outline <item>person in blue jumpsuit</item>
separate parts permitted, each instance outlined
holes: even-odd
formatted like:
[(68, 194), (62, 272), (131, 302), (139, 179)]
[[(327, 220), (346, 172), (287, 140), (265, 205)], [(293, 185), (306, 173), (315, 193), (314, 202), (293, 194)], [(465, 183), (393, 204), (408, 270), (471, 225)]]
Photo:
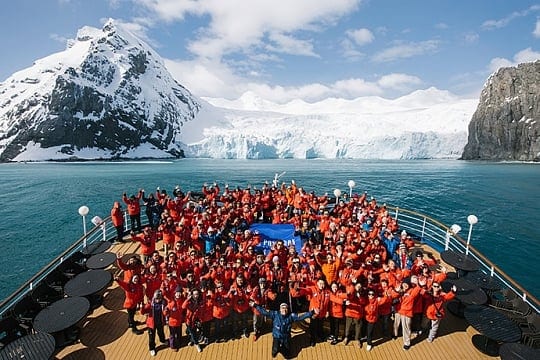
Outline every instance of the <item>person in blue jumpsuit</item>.
[(279, 311), (273, 310), (267, 310), (251, 301), (249, 302), (250, 306), (254, 307), (263, 315), (272, 319), (272, 334), (273, 338), (272, 349), (272, 357), (276, 357), (278, 352), (281, 352), (285, 358), (289, 358), (290, 356), (291, 331), (292, 325), (294, 322), (303, 320), (312, 316), (317, 312), (313, 310), (305, 313), (301, 315), (289, 312), (289, 306), (285, 303), (280, 303)]

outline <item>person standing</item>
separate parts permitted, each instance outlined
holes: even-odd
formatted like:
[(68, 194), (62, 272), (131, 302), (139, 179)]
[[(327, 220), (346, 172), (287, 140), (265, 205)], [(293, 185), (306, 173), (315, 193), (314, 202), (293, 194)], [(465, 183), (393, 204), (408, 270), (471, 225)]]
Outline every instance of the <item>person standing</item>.
[(131, 195), (128, 199), (126, 191), (123, 194), (123, 202), (127, 205), (128, 213), (130, 220), (131, 232), (140, 232), (141, 228), (140, 209), (140, 200), (143, 194), (143, 190), (139, 190), (138, 195)]
[(162, 344), (167, 344), (168, 342), (165, 337), (164, 330), (164, 326), (166, 323), (166, 316), (168, 315), (167, 302), (164, 298), (161, 290), (156, 290), (151, 301), (146, 304), (141, 310), (141, 313), (147, 315), (146, 324), (148, 329), (149, 343), (149, 351), (151, 356), (156, 356), (156, 348), (155, 337), (157, 332), (157, 334)]
[(289, 313), (289, 306), (285, 303), (281, 303), (279, 307), (279, 311), (273, 310), (266, 310), (252, 300), (248, 303), (264, 316), (266, 316), (272, 319), (272, 335), (273, 339), (272, 346), (272, 356), (274, 359), (279, 351), (286, 359), (290, 357), (291, 329), (294, 322), (300, 321), (311, 317), (317, 313), (316, 309), (312, 310), (301, 315), (294, 313)]
[(169, 331), (170, 335), (169, 340), (169, 345), (171, 349), (176, 353), (180, 347), (182, 331), (182, 324), (184, 321), (184, 310), (182, 306), (185, 300), (183, 293), (182, 287), (178, 286), (175, 291), (173, 299), (168, 299), (167, 307)]
[(156, 246), (157, 236), (154, 230), (153, 230), (148, 226), (146, 226), (143, 232), (138, 234), (131, 232), (131, 240), (136, 241), (141, 243), (140, 249), (143, 259), (143, 263), (146, 264), (156, 250)]
[(445, 317), (444, 303), (453, 299), (457, 290), (456, 286), (454, 284), (451, 289), (453, 291), (446, 293), (441, 291), (441, 286), (438, 282), (434, 282), (431, 286), (431, 291), (424, 292), (423, 296), (425, 303), (425, 315), (428, 321), (430, 321), (430, 328), (427, 341), (431, 343), (436, 336), (441, 320)]
[(190, 339), (190, 344), (196, 346), (198, 352), (202, 352), (201, 343), (206, 343), (209, 341), (203, 338), (202, 333), (202, 319), (204, 311), (205, 311), (204, 300), (200, 290), (194, 287), (182, 305), (182, 309), (186, 310), (186, 315), (185, 319), (186, 323), (186, 331)]
[(138, 335), (142, 334), (142, 331), (137, 329), (136, 324), (134, 317), (136, 312), (141, 306), (144, 300), (144, 293), (143, 286), (140, 280), (140, 275), (134, 274), (128, 282), (122, 280), (117, 276), (115, 279), (120, 287), (124, 290), (125, 294), (125, 298), (123, 306), (127, 310), (128, 316), (128, 327), (132, 329), (132, 332)]
[(414, 300), (420, 295), (422, 288), (418, 284), (417, 276), (413, 276), (410, 278), (405, 278), (402, 282), (399, 288), (395, 290), (401, 294), (398, 296), (399, 302), (395, 305), (396, 309), (394, 323), (394, 337), (397, 338), (400, 324), (402, 328), (403, 344), (403, 349), (409, 351), (411, 339), (411, 326), (413, 314)]
[(111, 210), (111, 219), (114, 227), (115, 227), (117, 234), (116, 241), (119, 242), (126, 242), (123, 240), (124, 232), (124, 217), (120, 202), (116, 201), (116, 203), (115, 201)]

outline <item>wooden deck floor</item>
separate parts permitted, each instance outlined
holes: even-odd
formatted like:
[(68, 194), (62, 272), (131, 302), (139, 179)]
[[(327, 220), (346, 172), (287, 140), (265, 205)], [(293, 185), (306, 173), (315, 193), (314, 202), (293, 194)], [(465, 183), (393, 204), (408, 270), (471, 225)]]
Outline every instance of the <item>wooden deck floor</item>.
[[(114, 283), (105, 292), (103, 306), (97, 309), (80, 324), (82, 329), (79, 343), (65, 348), (55, 354), (57, 359), (90, 360), (108, 359), (106, 360), (157, 359), (271, 359), (271, 334), (267, 333), (255, 342), (251, 338), (247, 339), (232, 340), (225, 343), (213, 343), (205, 347), (201, 353), (197, 352), (195, 347), (187, 347), (187, 336), (183, 337), (183, 344), (179, 352), (174, 352), (164, 345), (158, 346), (156, 357), (151, 357), (148, 350), (148, 338), (146, 333), (138, 336), (127, 329), (127, 314), (122, 308), (124, 297), (123, 290)], [(401, 338), (383, 342), (379, 339), (374, 342), (374, 348), (368, 353), (364, 347), (360, 349), (355, 341), (346, 346), (341, 343), (333, 346), (328, 343), (320, 343), (310, 348), (308, 335), (299, 329), (293, 334), (292, 353), (297, 359), (324, 360), (367, 359), (460, 359), (493, 359), (476, 350), (472, 344), (471, 336), (478, 333), (462, 319), (458, 318), (447, 312), (447, 316), (442, 323), (437, 337), (434, 342), (428, 343), (424, 338), (417, 342), (413, 340), (411, 350), (403, 351)], [(126, 253), (137, 253), (138, 244), (128, 243), (113, 246), (109, 251)], [(137, 315), (136, 320), (144, 321), (143, 316)], [(108, 270), (115, 274), (117, 269), (112, 267)], [(276, 359), (283, 359), (280, 353)]]

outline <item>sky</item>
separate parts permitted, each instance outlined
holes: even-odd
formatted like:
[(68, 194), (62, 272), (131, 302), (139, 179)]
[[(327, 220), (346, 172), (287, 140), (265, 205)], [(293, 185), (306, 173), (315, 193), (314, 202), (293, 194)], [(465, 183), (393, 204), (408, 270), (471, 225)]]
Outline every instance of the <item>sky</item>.
[(473, 0), (180, 0), (3, 0), (0, 16), (0, 81), (7, 79), (12, 73), (30, 66), (35, 60), (65, 49), (67, 40), (76, 37), (77, 30), (83, 26), (102, 27), (107, 19), (113, 18), (145, 41), (162, 56), (168, 69), (179, 82), (197, 96), (236, 99), (248, 91), (278, 104), (297, 99), (313, 102), (332, 97), (350, 99), (368, 96), (395, 98), (417, 90), (433, 87), (450, 92), (462, 98), (477, 98), (487, 78), (501, 66), (511, 66), (540, 59), (540, 1)]

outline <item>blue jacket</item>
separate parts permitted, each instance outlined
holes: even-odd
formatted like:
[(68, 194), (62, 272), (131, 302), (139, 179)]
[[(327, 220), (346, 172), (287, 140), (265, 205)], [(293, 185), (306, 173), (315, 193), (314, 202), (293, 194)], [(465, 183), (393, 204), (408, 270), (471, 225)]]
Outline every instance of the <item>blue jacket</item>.
[(303, 320), (313, 315), (313, 312), (307, 312), (301, 315), (294, 313), (290, 313), (285, 316), (281, 315), (280, 311), (272, 310), (267, 310), (262, 307), (258, 305), (253, 306), (263, 315), (271, 318), (273, 323), (272, 336), (276, 339), (285, 340), (289, 340), (291, 337), (291, 328), (293, 323), (297, 321)]

